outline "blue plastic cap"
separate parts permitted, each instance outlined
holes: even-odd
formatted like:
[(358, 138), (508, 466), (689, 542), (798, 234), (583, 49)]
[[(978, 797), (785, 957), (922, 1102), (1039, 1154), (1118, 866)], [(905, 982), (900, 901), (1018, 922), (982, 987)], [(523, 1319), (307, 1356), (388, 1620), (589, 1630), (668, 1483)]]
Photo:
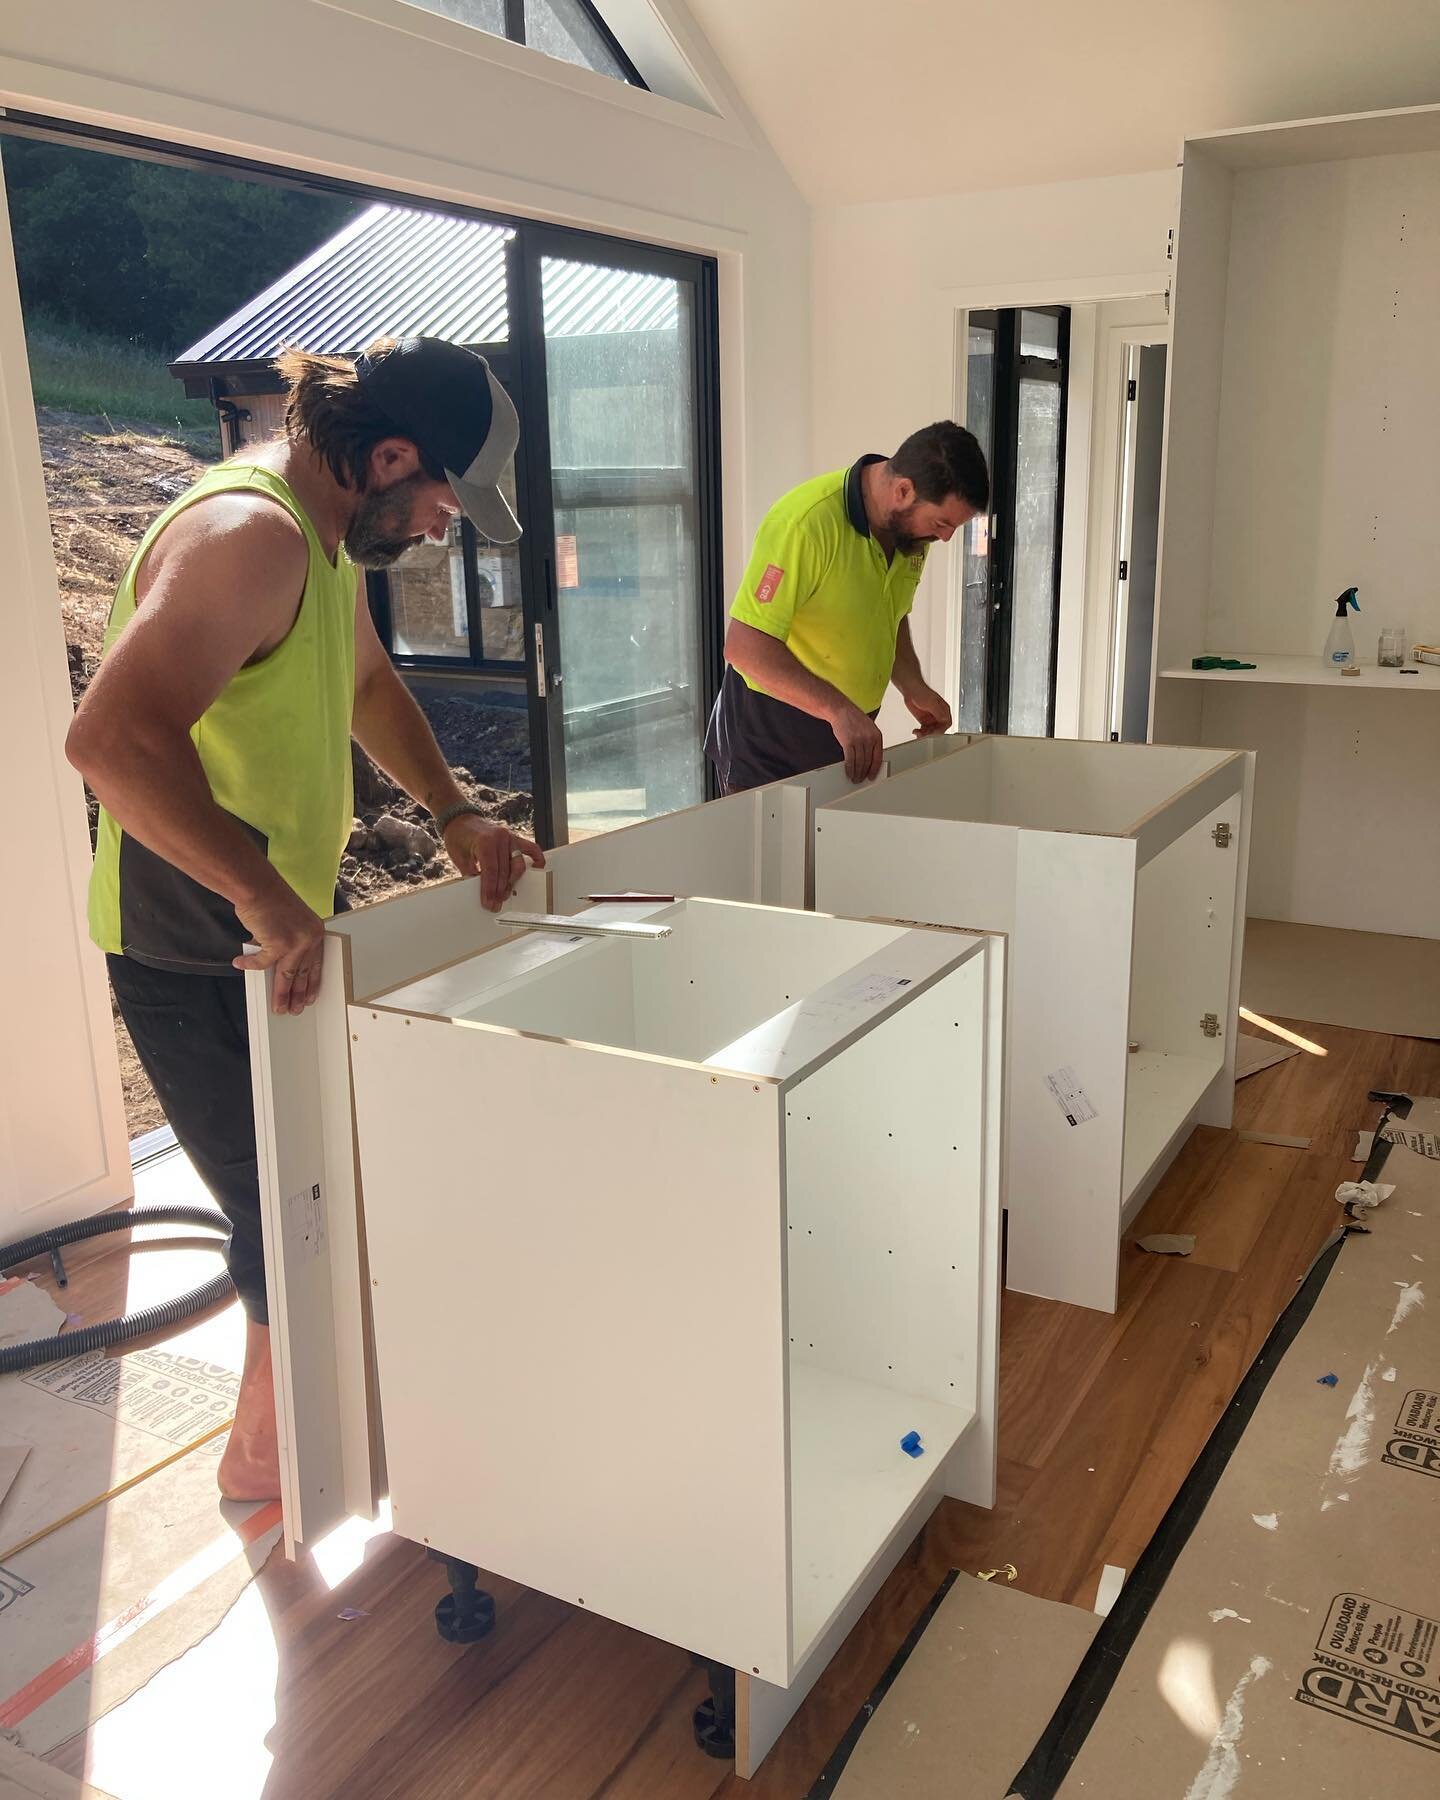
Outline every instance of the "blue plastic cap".
[(913, 1458), (917, 1458), (924, 1454), (919, 1432), (911, 1430), (900, 1441), (900, 1447), (902, 1451)]

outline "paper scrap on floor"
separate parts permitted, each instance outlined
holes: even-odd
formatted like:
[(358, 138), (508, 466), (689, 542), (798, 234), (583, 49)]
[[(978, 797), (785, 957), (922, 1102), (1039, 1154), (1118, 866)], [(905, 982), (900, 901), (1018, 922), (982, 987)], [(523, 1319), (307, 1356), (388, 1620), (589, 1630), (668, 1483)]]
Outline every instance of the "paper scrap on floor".
[(957, 1772), (963, 1771), (963, 1792), (998, 1800), (1044, 1729), (1102, 1621), (1095, 1612), (1039, 1599), (998, 1581), (983, 1582), (962, 1574), (957, 1578), (857, 1742), (833, 1791), (837, 1800), (944, 1800), (958, 1794)]
[[(1203, 1794), (1209, 1800), (1356, 1800), (1360, 1796), (1427, 1797), (1440, 1789), (1440, 1324), (1426, 1275), (1440, 1276), (1440, 1163), (1397, 1145), (1382, 1171), (1397, 1190), (1391, 1202), (1368, 1216), (1369, 1235), (1347, 1238), (1307, 1320), (1282, 1358), (1195, 1529), (1161, 1591), (1059, 1793), (1062, 1800), (1178, 1800)], [(1415, 1133), (1440, 1130), (1440, 1101), (1422, 1100), (1405, 1123)], [(1316, 1382), (1317, 1369), (1338, 1374), (1336, 1384)]]
[(1253, 1035), (1242, 1030), (1237, 1033), (1235, 1075), (1237, 1081), (1299, 1055), (1298, 1047)]

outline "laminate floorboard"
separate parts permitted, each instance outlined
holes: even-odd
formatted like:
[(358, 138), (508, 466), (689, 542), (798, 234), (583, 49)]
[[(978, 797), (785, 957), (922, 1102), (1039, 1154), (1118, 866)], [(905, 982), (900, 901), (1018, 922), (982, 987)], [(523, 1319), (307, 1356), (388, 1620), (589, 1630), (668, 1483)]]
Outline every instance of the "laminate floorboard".
[[(1440, 1093), (1440, 1043), (1281, 1021), (1319, 1046), (1237, 1085), (1236, 1129), (1311, 1138), (1308, 1150), (1240, 1142), (1234, 1132), (1198, 1129), (1130, 1232), (1185, 1231), (1198, 1240), (1190, 1259), (1153, 1257), (1127, 1243), (1115, 1316), (1007, 1293), (1002, 1318), (999, 1495), (992, 1512), (947, 1501), (898, 1567), (754, 1781), (746, 1784), (693, 1749), (689, 1717), (706, 1684), (686, 1654), (553, 1600), (493, 1580), (501, 1621), (491, 1639), (463, 1650), (440, 1642), (430, 1619), (444, 1576), (418, 1549), (386, 1534), (372, 1539), (355, 1569), (333, 1590), (311, 1564), (272, 1559), (257, 1581), (279, 1663), (275, 1715), (264, 1736), (273, 1760), (258, 1800), (655, 1800), (799, 1800), (948, 1570), (1016, 1565), (1019, 1587), (1044, 1598), (1090, 1607), (1105, 1563), (1131, 1569), (1275, 1321), (1339, 1220), (1333, 1189), (1353, 1174), (1354, 1133), (1374, 1123), (1371, 1088)], [(96, 1318), (124, 1295), (124, 1252), (99, 1245), (75, 1253), (66, 1307)], [(95, 1777), (125, 1800), (150, 1800), (144, 1770), (165, 1747), (137, 1737), (133, 1781), (115, 1780), (125, 1722), (109, 1719), (109, 1757)], [(225, 1696), (196, 1692), (195, 1704), (214, 1714), (208, 1735), (215, 1758), (225, 1756)], [(78, 1738), (49, 1759), (76, 1776), (87, 1772), (86, 1742)], [(577, 1529), (584, 1529), (584, 1481), (576, 1475)], [(713, 1383), (713, 1371), (696, 1369), (697, 1393)], [(341, 1608), (361, 1609), (363, 1620), (341, 1622)], [(207, 1777), (193, 1791), (227, 1792)]]

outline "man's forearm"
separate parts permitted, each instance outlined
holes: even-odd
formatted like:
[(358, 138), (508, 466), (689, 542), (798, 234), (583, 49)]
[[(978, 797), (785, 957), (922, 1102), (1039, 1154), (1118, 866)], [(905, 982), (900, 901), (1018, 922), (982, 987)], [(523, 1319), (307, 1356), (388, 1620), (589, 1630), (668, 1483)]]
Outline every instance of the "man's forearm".
[(433, 815), (467, 798), (455, 779), (421, 709), (398, 675), (388, 665), (357, 691), (352, 724), (353, 737), (381, 769)]
[(733, 626), (726, 643), (726, 659), (742, 674), (757, 682), (767, 693), (815, 717), (832, 723), (838, 713), (855, 707), (839, 690), (805, 668), (782, 641), (750, 628), (737, 641)]
[(908, 627), (905, 621), (897, 637), (895, 656), (890, 679), (902, 696), (909, 696), (929, 687), (925, 681)]
[(284, 881), (240, 823), (216, 804), (201, 762), (189, 734), (148, 737), (136, 729), (115, 742), (94, 741), (83, 731), (75, 735), (71, 757), (103, 807), (126, 833), (208, 889), (223, 896), (240, 910), (289, 890)]

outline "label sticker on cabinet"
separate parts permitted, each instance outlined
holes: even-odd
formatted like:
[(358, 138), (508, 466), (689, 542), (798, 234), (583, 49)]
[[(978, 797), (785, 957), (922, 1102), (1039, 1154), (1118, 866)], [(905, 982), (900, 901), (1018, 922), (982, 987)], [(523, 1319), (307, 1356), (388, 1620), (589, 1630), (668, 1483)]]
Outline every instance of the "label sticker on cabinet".
[(1082, 1086), (1073, 1068), (1067, 1066), (1046, 1076), (1046, 1085), (1060, 1110), (1072, 1128), (1097, 1117), (1097, 1112)]
[(1300, 1702), (1401, 1739), (1440, 1751), (1440, 1689), (1436, 1647), (1440, 1645), (1440, 1621), (1357, 1594), (1337, 1595), (1295, 1697)]
[(289, 1245), (302, 1254), (318, 1258), (326, 1252), (326, 1220), (320, 1185), (316, 1183), (287, 1197), (285, 1202), (286, 1216), (286, 1236)]

